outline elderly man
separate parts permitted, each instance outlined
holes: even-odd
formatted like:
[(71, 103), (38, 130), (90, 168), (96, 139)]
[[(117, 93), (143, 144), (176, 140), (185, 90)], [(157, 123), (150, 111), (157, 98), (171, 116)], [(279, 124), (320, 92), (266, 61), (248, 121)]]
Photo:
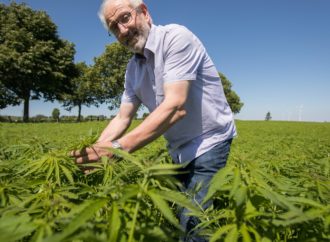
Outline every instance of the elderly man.
[[(194, 188), (199, 182), (204, 184), (194, 198), (200, 203), (207, 192), (207, 185), (214, 174), (226, 164), (231, 142), (236, 133), (233, 115), (225, 97), (218, 73), (213, 63), (199, 39), (185, 27), (173, 24), (165, 26), (159, 26), (153, 25), (151, 17), (145, 4), (140, 0), (104, 0), (100, 10), (100, 17), (110, 33), (123, 45), (135, 53), (128, 64), (125, 79), (125, 89), (122, 96), (119, 112), (102, 133), (95, 145), (81, 154), (75, 153), (77, 163), (95, 162), (103, 155), (111, 156), (105, 147), (112, 147), (132, 152), (146, 145), (162, 135), (167, 139), (169, 152), (174, 162), (186, 164), (185, 169), (189, 173), (180, 178), (187, 191)], [(141, 124), (131, 131), (125, 134), (141, 102), (149, 109), (150, 114)], [(180, 222), (187, 232), (199, 222), (186, 216), (184, 212), (180, 215)]]

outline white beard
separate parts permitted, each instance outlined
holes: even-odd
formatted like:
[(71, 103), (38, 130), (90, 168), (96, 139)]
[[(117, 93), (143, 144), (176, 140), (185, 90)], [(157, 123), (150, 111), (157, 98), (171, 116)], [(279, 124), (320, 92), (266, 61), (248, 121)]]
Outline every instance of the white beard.
[(143, 51), (148, 38), (149, 33), (151, 28), (147, 22), (143, 22), (143, 23), (140, 28), (141, 29), (136, 29), (131, 32), (128, 36), (127, 40), (125, 43), (121, 43), (125, 46), (131, 51), (135, 53), (139, 53), (143, 54)]

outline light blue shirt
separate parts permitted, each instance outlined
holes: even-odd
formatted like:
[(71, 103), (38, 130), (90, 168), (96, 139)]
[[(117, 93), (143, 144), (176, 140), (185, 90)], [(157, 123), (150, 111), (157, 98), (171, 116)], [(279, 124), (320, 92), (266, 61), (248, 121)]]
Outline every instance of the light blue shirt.
[(147, 41), (144, 52), (144, 56), (140, 55), (136, 55), (129, 61), (126, 72), (125, 81), (125, 89), (122, 98), (122, 102), (129, 102), (137, 104), (143, 103), (151, 112), (157, 108), (164, 98), (163, 84), (166, 83), (184, 80), (190, 80), (191, 84), (187, 100), (185, 104), (186, 116), (180, 120), (164, 133), (164, 136), (168, 142), (168, 149), (174, 161), (181, 163), (190, 161), (208, 151), (220, 142), (233, 138), (236, 134), (236, 130), (232, 112), (225, 97), (220, 79), (217, 71), (213, 63), (200, 40), (191, 32), (187, 28), (172, 23), (171, 25), (159, 26), (152, 25)]

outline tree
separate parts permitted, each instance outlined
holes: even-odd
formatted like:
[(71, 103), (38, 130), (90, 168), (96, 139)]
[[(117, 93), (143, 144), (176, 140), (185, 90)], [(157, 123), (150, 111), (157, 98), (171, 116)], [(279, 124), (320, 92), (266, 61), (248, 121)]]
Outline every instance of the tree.
[(93, 65), (90, 77), (93, 83), (95, 96), (98, 102), (110, 104), (109, 109), (112, 109), (119, 106), (120, 96), (124, 87), (124, 83), (126, 67), (129, 60), (132, 56), (132, 52), (130, 52), (127, 48), (116, 42), (111, 44), (107, 46), (105, 52), (100, 56), (94, 59), (95, 64)]
[(244, 104), (244, 103), (241, 102), (239, 96), (230, 88), (232, 88), (232, 84), (231, 83), (225, 76), (225, 75), (220, 72), (219, 73), (219, 74), (224, 91), (226, 98), (233, 113), (235, 114), (239, 113)]
[(16, 97), (14, 93), (9, 90), (3, 85), (1, 81), (0, 82), (0, 109), (4, 109), (5, 108), (9, 105), (18, 105), (20, 102), (18, 98)]
[(270, 121), (272, 119), (271, 114), (270, 112), (267, 112), (265, 119), (266, 121)]
[(52, 112), (52, 116), (53, 120), (57, 120), (55, 121), (59, 122), (60, 112), (61, 111), (57, 108), (54, 108)]
[(72, 90), (68, 93), (63, 95), (62, 98), (63, 105), (66, 110), (70, 111), (74, 107), (78, 107), (78, 113), (77, 122), (81, 122), (81, 114), (82, 104), (88, 107), (92, 105), (98, 106), (97, 97), (97, 93), (96, 86), (91, 79), (90, 75), (91, 67), (87, 66), (85, 62), (80, 62), (76, 64), (76, 68), (78, 71), (77, 77), (71, 80), (71, 86)]
[(8, 105), (16, 105), (24, 102), (24, 108), (23, 121), (28, 121), (29, 115), (29, 100), (43, 98), (46, 100), (53, 100), (60, 97), (60, 94), (69, 90), (70, 79), (76, 74), (73, 61), (75, 51), (73, 44), (59, 38), (56, 25), (51, 20), (49, 16), (43, 11), (34, 11), (25, 4), (17, 4), (13, 2), (10, 5), (0, 4), (0, 69), (1, 95), (2, 108)]

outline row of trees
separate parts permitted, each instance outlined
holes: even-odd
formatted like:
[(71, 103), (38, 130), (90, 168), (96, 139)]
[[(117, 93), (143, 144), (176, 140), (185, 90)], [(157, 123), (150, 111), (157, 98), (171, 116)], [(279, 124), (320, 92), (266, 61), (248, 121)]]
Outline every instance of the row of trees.
[[(29, 118), (29, 122), (38, 122), (36, 123), (45, 122), (76, 122), (77, 120), (77, 116), (73, 115), (61, 115), (57, 117), (44, 115), (42, 114), (38, 114)], [(112, 116), (108, 117), (104, 115), (88, 115), (86, 116), (81, 116), (81, 121), (99, 121), (110, 120), (115, 116)], [(0, 116), (0, 122), (13, 123), (21, 123), (22, 121), (22, 117), (14, 116)]]
[[(68, 111), (78, 106), (78, 122), (81, 118), (81, 112), (82, 106), (97, 106), (103, 103), (108, 103), (110, 109), (117, 107), (119, 103), (119, 98), (123, 89), (124, 75), (127, 63), (133, 54), (118, 43), (114, 43), (106, 47), (105, 51), (101, 56), (94, 58), (94, 65), (88, 65), (84, 62), (74, 63), (74, 44), (60, 38), (57, 32), (57, 27), (44, 11), (36, 11), (24, 4), (11, 3), (10, 5), (0, 4), (0, 110), (10, 105), (18, 105), (24, 103), (23, 121), (27, 122), (29, 118), (29, 101), (41, 99), (48, 101), (59, 100)], [(243, 105), (238, 96), (231, 88), (231, 83), (223, 74), (219, 73), (223, 84), (226, 96), (234, 113), (238, 113)]]

